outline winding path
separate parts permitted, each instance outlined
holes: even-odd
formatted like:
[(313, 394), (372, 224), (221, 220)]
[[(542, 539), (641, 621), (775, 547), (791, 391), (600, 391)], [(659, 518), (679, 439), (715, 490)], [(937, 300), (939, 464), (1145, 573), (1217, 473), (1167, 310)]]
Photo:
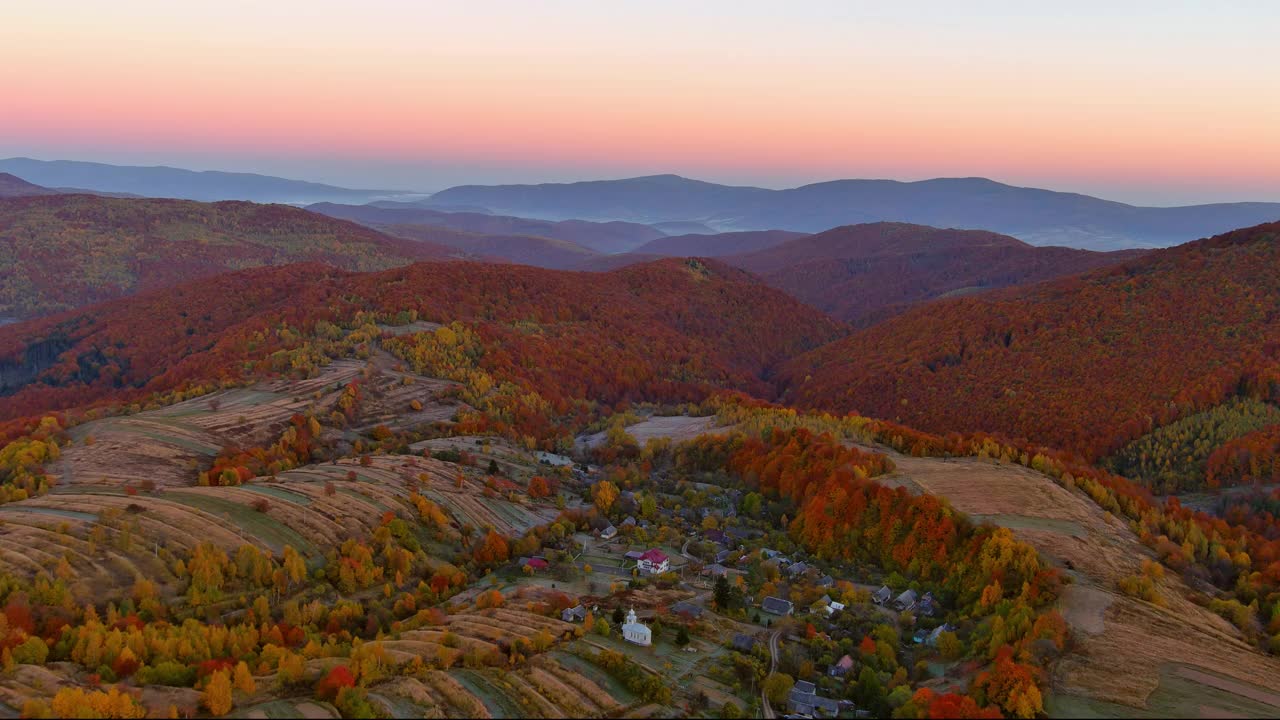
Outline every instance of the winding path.
[[(771, 663), (769, 675), (772, 676), (776, 671), (778, 652), (778, 640), (781, 631), (775, 631), (769, 637), (768, 643)], [(770, 702), (763, 687), (761, 692), (763, 717), (767, 719), (771, 719), (776, 717)]]

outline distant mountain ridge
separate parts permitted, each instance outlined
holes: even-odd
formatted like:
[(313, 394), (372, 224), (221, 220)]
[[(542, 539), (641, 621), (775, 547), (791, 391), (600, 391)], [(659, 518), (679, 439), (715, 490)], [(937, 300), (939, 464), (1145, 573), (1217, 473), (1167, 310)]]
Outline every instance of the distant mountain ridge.
[(1164, 208), (1135, 206), (1074, 193), (1011, 186), (983, 178), (946, 178), (912, 182), (884, 180), (838, 180), (782, 190), (718, 185), (668, 174), (619, 180), (533, 185), (457, 186), (432, 195), (427, 204), (484, 206), (494, 212), (555, 220), (570, 217), (592, 220), (613, 219), (650, 224), (679, 221), (702, 223), (721, 231), (780, 229), (812, 233), (843, 225), (885, 221), (904, 222), (942, 228), (983, 229), (1010, 235), (1034, 245), (1059, 245), (1100, 250), (1169, 246), (1231, 229), (1280, 219), (1280, 203), (1225, 203)]
[(404, 191), (355, 189), (249, 173), (214, 171), (196, 171), (164, 166), (144, 167), (64, 160), (46, 161), (20, 157), (0, 160), (0, 172), (11, 173), (31, 183), (49, 188), (81, 188), (90, 191), (205, 201), (240, 200), (301, 205), (327, 201), (364, 203), (376, 200), (413, 195)]
[(841, 320), (864, 327), (900, 313), (910, 307), (933, 299), (1031, 283), (1071, 275), (1137, 258), (1145, 252), (1140, 250), (1100, 252), (1060, 247), (1036, 247), (1009, 236), (984, 231), (943, 229), (903, 223), (883, 222), (840, 227), (816, 234), (798, 237), (755, 252), (721, 257), (722, 261), (757, 274), (768, 283)]
[(615, 253), (629, 251), (651, 240), (664, 237), (666, 233), (646, 225), (626, 222), (592, 222), (573, 219), (554, 221), (427, 208), (415, 203), (380, 202), (366, 205), (319, 203), (306, 207), (311, 211), (369, 225), (428, 225), (486, 235), (507, 236), (532, 236), (570, 242), (600, 253)]

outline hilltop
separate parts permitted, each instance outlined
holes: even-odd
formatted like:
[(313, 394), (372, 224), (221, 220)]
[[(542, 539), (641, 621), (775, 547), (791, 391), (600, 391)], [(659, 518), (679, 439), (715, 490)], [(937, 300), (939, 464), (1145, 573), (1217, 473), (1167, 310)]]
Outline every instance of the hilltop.
[(539, 237), (571, 242), (601, 253), (613, 253), (629, 251), (648, 241), (665, 236), (665, 231), (646, 225), (618, 221), (594, 222), (574, 219), (551, 221), (474, 212), (434, 209), (415, 203), (381, 201), (360, 206), (325, 203), (308, 206), (310, 210), (371, 225), (431, 225), (486, 235)]
[(1129, 260), (1115, 266), (1049, 282), (936, 302), (910, 311), (790, 362), (781, 377), (791, 400), (803, 406), (841, 411), (854, 410), (937, 432), (984, 430), (1027, 439), (1096, 459), (1171, 421), (1215, 406), (1234, 394), (1247, 394), (1275, 402), (1280, 372), (1280, 315), (1273, 311), (1280, 299), (1280, 223), (1243, 229)]
[(395, 238), (355, 224), (284, 206), (234, 202), (207, 204), (179, 200), (106, 198), (84, 195), (51, 195), (0, 199), (0, 316), (33, 317), (147, 290), (197, 281), (227, 270), (309, 261), (322, 262), (352, 270), (379, 270), (419, 260), (444, 260), (460, 253), (445, 245)]
[(840, 319), (863, 327), (932, 299), (1030, 283), (1074, 274), (1136, 258), (1141, 251), (1103, 253), (1059, 247), (1035, 247), (1008, 236), (982, 231), (948, 230), (901, 223), (875, 223), (837, 228), (817, 234), (795, 238), (753, 253), (728, 256), (723, 261), (757, 274), (772, 285)]
[(232, 273), (36, 321), (0, 327), (0, 391), (0, 420), (82, 405), (103, 398), (124, 399), (198, 383), (251, 376), (282, 364), (304, 366), (315, 363), (326, 323), (350, 323), (364, 314), (388, 318), (405, 315), (440, 323), (459, 321), (475, 325), (487, 343), (497, 343), (482, 361), (524, 380), (567, 413), (566, 397), (586, 397), (603, 404), (648, 398), (697, 398), (718, 387), (767, 394), (766, 374), (781, 361), (840, 336), (844, 329), (826, 316), (730, 267), (703, 261), (666, 260), (599, 274), (557, 272), (522, 266), (466, 262), (422, 263), (377, 273), (351, 274), (323, 266), (302, 264)]

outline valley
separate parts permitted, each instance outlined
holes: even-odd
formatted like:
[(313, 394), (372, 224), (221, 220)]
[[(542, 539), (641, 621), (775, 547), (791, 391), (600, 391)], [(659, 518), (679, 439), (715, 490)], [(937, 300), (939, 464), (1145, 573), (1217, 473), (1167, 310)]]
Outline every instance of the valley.
[(63, 2), (6, 6), (0, 28), (7, 103), (0, 115), (0, 720), (523, 718), (873, 720), (1280, 718), (1280, 132), (1273, 60), (1280, 4), (1102, 3), (1040, 8), (1004, 0), (980, 3), (534, 3)]

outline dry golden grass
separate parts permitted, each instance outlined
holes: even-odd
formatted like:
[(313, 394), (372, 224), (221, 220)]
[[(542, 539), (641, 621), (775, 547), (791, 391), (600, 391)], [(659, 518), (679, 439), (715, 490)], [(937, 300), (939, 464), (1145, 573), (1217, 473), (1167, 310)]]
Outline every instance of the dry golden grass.
[(1009, 526), (1021, 540), (1027, 541), (1056, 563), (1069, 569), (1076, 582), (1063, 593), (1060, 607), (1072, 630), (1073, 648), (1053, 669), (1054, 692), (1142, 707), (1160, 680), (1160, 667), (1169, 662), (1210, 670), (1262, 688), (1280, 689), (1280, 661), (1248, 645), (1227, 621), (1188, 600), (1192, 593), (1180, 578), (1169, 576), (1159, 584), (1164, 607), (1124, 596), (1115, 589), (1118, 578), (1140, 572), (1142, 561), (1153, 556), (1123, 523), (1105, 513), (1080, 492), (1064, 488), (1046, 476), (1019, 466), (978, 459), (912, 458), (889, 452), (897, 466), (894, 480), (947, 498), (957, 510)]

